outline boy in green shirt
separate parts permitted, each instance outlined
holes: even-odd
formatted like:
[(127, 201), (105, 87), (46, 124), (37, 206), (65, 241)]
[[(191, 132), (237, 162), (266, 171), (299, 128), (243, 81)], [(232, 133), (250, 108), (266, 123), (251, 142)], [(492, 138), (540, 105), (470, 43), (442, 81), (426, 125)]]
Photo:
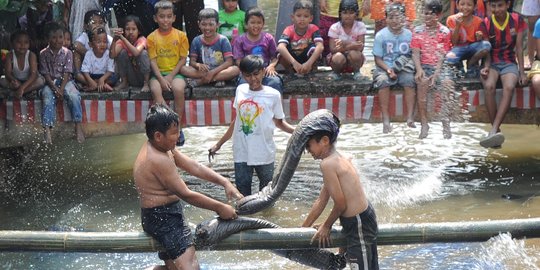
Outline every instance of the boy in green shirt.
[[(245, 12), (237, 8), (238, 4), (238, 0), (222, 0), (223, 4), (223, 8), (219, 12), (219, 21), (220, 25), (217, 32), (227, 37), (232, 44), (233, 40), (236, 36), (240, 36), (244, 31), (244, 24)], [(234, 29), (237, 29), (237, 33), (233, 37)]]

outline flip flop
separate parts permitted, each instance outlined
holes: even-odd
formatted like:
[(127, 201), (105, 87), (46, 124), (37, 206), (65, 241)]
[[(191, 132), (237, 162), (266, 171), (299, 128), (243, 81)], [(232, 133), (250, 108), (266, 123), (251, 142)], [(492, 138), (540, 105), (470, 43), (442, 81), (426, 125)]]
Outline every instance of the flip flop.
[(485, 148), (498, 148), (504, 143), (505, 139), (504, 135), (501, 133), (497, 133), (488, 136), (480, 141), (480, 145)]

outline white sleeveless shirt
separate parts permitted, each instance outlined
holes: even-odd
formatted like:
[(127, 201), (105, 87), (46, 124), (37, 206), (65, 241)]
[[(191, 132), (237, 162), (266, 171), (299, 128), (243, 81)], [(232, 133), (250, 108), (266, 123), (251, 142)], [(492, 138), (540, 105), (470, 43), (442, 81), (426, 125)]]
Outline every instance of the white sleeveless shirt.
[(18, 63), (14, 50), (12, 50), (13, 60), (13, 76), (17, 79), (21, 81), (25, 81), (29, 78), (30, 74), (30, 69), (29, 60), (30, 50), (27, 50), (27, 51), (25, 55), (24, 66), (22, 70), (18, 67)]

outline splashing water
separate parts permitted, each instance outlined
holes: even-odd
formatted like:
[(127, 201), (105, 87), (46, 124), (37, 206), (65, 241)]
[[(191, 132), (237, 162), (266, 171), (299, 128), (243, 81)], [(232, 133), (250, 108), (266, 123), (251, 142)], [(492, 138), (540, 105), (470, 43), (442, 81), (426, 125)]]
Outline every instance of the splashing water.
[(532, 252), (525, 245), (525, 240), (520, 240), (512, 239), (511, 234), (505, 233), (492, 238), (486, 242), (482, 244), (482, 250), (475, 256), (478, 263), (474, 269), (482, 270), (485, 269), (524, 269), (535, 270), (540, 269), (537, 265), (538, 259), (532, 256)]

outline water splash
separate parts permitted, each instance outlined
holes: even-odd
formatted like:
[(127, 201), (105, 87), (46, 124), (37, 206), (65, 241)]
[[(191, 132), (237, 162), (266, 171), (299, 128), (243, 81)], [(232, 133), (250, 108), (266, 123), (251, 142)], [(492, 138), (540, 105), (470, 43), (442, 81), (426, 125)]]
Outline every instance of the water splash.
[(538, 258), (533, 256), (532, 252), (525, 245), (525, 241), (513, 239), (511, 235), (507, 233), (496, 236), (490, 239), (482, 245), (481, 252), (477, 253), (476, 258), (478, 262), (474, 269), (482, 270), (487, 269), (521, 269), (536, 270), (540, 269), (537, 265), (538, 263)]

